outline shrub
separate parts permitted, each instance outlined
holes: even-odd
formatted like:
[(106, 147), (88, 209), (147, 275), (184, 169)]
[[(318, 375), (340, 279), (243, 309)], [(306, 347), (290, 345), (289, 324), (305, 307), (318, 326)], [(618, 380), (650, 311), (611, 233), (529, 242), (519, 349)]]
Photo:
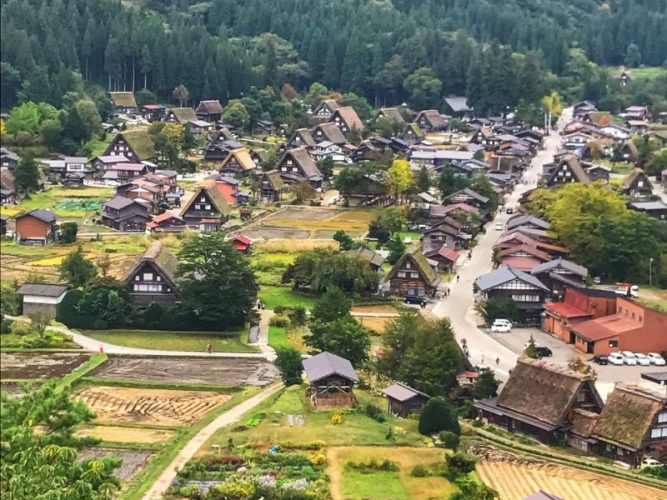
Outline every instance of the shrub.
[(279, 349), (275, 363), (279, 370), (284, 384), (288, 386), (301, 384), (302, 380), (302, 361), (300, 353), (296, 350), (292, 348)]
[(11, 333), (18, 336), (24, 336), (34, 334), (35, 330), (33, 326), (30, 322), (24, 321), (13, 321), (12, 326)]
[(6, 318), (3, 318), (0, 322), (0, 334), (7, 334), (11, 333), (12, 329), (12, 321)]
[(278, 315), (274, 316), (270, 319), (270, 326), (285, 327), (289, 327), (290, 325), (290, 320), (287, 316)]
[(439, 438), (444, 447), (450, 449), (455, 450), (458, 448), (460, 440), (458, 435), (450, 431), (443, 431), (439, 433)]
[(386, 421), (385, 415), (383, 413), (381, 409), (378, 406), (368, 403), (365, 408), (366, 415), (376, 421), (382, 423)]
[(368, 463), (358, 462), (347, 462), (346, 467), (359, 471), (363, 473), (369, 473), (377, 471), (398, 471), (399, 469), (397, 465), (393, 462), (387, 459), (383, 460), (382, 462), (378, 462), (374, 457)]
[(448, 430), (456, 434), (460, 434), (460, 428), (456, 412), (450, 402), (441, 397), (436, 397), (428, 401), (424, 407), (419, 420), (419, 432), (425, 435), (430, 435), (444, 430)]
[(465, 476), (475, 470), (476, 459), (475, 456), (458, 452), (450, 455), (446, 458), (447, 472), (446, 476), (451, 481), (453, 481), (460, 477)]
[(412, 477), (420, 477), (420, 478), (429, 476), (429, 472), (426, 468), (426, 467), (420, 464), (416, 464), (412, 469), (410, 473)]
[(294, 326), (302, 326), (306, 324), (307, 318), (307, 311), (305, 307), (301, 306), (296, 306), (287, 313), (289, 320), (290, 324)]
[(66, 244), (70, 244), (75, 242), (77, 237), (78, 229), (78, 224), (75, 222), (66, 222), (61, 224), (60, 231), (60, 239), (61, 243)]
[(308, 455), (308, 458), (312, 464), (317, 465), (325, 465), (327, 462), (327, 458), (325, 454), (321, 453), (314, 453)]
[(330, 420), (332, 425), (339, 425), (343, 423), (343, 415), (339, 412), (334, 412), (331, 416)]
[(472, 423), (472, 426), (476, 428), (480, 428), (484, 427), (485, 424), (484, 424), (483, 420), (479, 419), (475, 419)]

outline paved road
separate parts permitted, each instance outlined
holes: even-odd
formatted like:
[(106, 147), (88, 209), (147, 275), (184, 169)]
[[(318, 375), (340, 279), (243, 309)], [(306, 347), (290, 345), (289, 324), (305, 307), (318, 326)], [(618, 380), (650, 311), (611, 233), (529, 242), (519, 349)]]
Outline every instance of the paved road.
[[(517, 353), (496, 341), (494, 337), (477, 328), (479, 320), (474, 310), (473, 284), (476, 278), (492, 269), (492, 248), (500, 233), (494, 229), (497, 222), (505, 224), (510, 216), (503, 212), (486, 225), (487, 232), (481, 235), (472, 253), (472, 258), (464, 263), (458, 270), (460, 281), (452, 283), (450, 287), (451, 291), (449, 296), (435, 304), (431, 313), (438, 317), (448, 317), (452, 323), (459, 343), (465, 337), (470, 353), (470, 359), (474, 365), (484, 365), (492, 367), (496, 372), (499, 379), (505, 380), (509, 375), (509, 371), (516, 363)], [(509, 207), (514, 207), (523, 193), (535, 187), (544, 164), (551, 162), (560, 144), (560, 136), (554, 131), (545, 139), (545, 146), (533, 159), (530, 166), (525, 172), (521, 183), (517, 185), (505, 204)], [(558, 124), (559, 129), (571, 119), (572, 109), (567, 107)], [(498, 357), (500, 362), (496, 363)]]
[(144, 500), (162, 499), (166, 491), (176, 477), (177, 471), (185, 465), (197, 452), (208, 439), (218, 430), (223, 427), (239, 421), (242, 416), (249, 411), (280, 390), (284, 386), (280, 383), (276, 383), (264, 389), (259, 393), (227, 411), (218, 417), (212, 422), (198, 433), (185, 445), (174, 459), (155, 482), (143, 497)]

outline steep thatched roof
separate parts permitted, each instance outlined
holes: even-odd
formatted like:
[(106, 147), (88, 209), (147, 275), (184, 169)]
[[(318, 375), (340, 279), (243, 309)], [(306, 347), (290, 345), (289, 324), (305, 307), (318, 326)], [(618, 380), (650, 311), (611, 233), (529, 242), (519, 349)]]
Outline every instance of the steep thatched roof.
[(216, 182), (214, 179), (210, 179), (203, 182), (199, 185), (198, 189), (190, 199), (186, 205), (181, 210), (181, 216), (185, 215), (198, 198), (201, 192), (205, 192), (211, 200), (220, 214), (227, 216), (231, 211), (231, 209), (224, 197), (223, 193), (217, 189)]
[(568, 411), (582, 385), (589, 384), (590, 390), (595, 391), (594, 380), (592, 376), (571, 370), (565, 367), (538, 360), (526, 358), (520, 358), (497, 399), (497, 407), (507, 408), (515, 412), (526, 415), (543, 422), (554, 426), (561, 425), (564, 421)]
[[(323, 123), (316, 126), (311, 130), (311, 134), (316, 143), (323, 140), (327, 140), (335, 144), (345, 144), (346, 140), (345, 137), (336, 123), (328, 122), (327, 123)], [(321, 131), (321, 135), (317, 133)]]
[(196, 109), (196, 113), (205, 115), (223, 114), (223, 108), (221, 104), (218, 100), (202, 100)]
[(571, 431), (579, 436), (586, 438), (590, 437), (599, 417), (599, 414), (580, 408), (577, 408), (572, 411), (570, 418), (570, 420), (572, 427)]
[(115, 107), (126, 108), (137, 108), (137, 103), (133, 92), (109, 92), (109, 95)]
[(338, 108), (334, 113), (332, 118), (334, 121), (336, 117), (340, 117), (340, 118), (350, 129), (355, 128), (361, 131), (364, 127), (363, 123), (352, 106), (344, 106)]
[(563, 166), (566, 166), (576, 180), (583, 184), (590, 184), (590, 179), (587, 174), (583, 169), (576, 155), (568, 153), (562, 156), (557, 166), (553, 171), (549, 179), (548, 183), (551, 184), (559, 177), (558, 173), (562, 171)]
[(384, 107), (386, 108), (381, 108), (378, 114), (383, 116), (387, 119), (391, 120), (397, 123), (404, 123), (405, 121), (398, 108), (396, 107)]
[(124, 281), (129, 283), (133, 278), (136, 273), (144, 263), (151, 262), (171, 285), (172, 289), (176, 289), (175, 284), (175, 278), (178, 262), (176, 257), (165, 247), (161, 241), (154, 241), (143, 254), (139, 258), (135, 264), (125, 275)]
[(148, 160), (156, 157), (156, 153), (153, 141), (148, 132), (148, 129), (144, 128), (133, 128), (125, 131), (120, 134), (134, 151), (137, 155), (140, 161)]
[(394, 278), (399, 269), (403, 269), (405, 261), (407, 260), (411, 262), (427, 284), (432, 287), (436, 287), (441, 280), (440, 276), (438, 274), (428, 262), (424, 254), (419, 246), (415, 245), (406, 252), (397, 262), (393, 267), (388, 276), (388, 280)]
[(256, 166), (249, 153), (245, 148), (238, 148), (230, 151), (227, 157), (223, 161), (220, 168), (225, 168), (226, 164), (234, 158), (244, 171), (254, 170)]
[(280, 176), (280, 172), (275, 170), (271, 170), (264, 173), (266, 179), (270, 182), (272, 189), (276, 190), (280, 190), (284, 188), (284, 181)]
[(171, 111), (177, 120), (180, 124), (184, 124), (188, 122), (197, 120), (197, 117), (195, 113), (195, 110), (189, 107), (185, 107), (181, 108), (172, 108)]
[(637, 386), (617, 384), (609, 396), (593, 431), (593, 436), (607, 442), (624, 445), (636, 449), (641, 449), (644, 440), (650, 430), (651, 425), (657, 413), (667, 406), (667, 397)]
[(623, 180), (623, 189), (631, 189), (638, 178), (643, 176), (645, 182), (651, 185), (650, 181), (643, 170), (640, 168), (635, 168), (629, 172)]

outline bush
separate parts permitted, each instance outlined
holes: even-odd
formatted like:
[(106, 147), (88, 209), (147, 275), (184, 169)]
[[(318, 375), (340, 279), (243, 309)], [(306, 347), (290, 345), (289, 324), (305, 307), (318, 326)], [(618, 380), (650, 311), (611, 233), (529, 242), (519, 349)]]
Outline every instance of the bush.
[(472, 422), (472, 426), (476, 428), (483, 428), (485, 424), (484, 423), (482, 419), (476, 419)]
[(6, 318), (3, 318), (0, 322), (0, 334), (7, 334), (11, 333), (12, 329), (12, 321)]
[(441, 442), (444, 447), (450, 449), (455, 450), (458, 448), (460, 440), (458, 435), (450, 431), (443, 431), (439, 433), (439, 438)]
[(382, 423), (386, 421), (385, 416), (380, 408), (375, 405), (368, 403), (365, 408), (366, 415), (376, 421)]
[(363, 473), (369, 473), (379, 471), (398, 471), (399, 469), (395, 463), (390, 461), (386, 459), (379, 463), (374, 457), (368, 463), (358, 462), (348, 462), (346, 465), (347, 468), (353, 469), (359, 471)]
[(446, 476), (452, 482), (458, 478), (466, 475), (475, 470), (476, 459), (475, 456), (458, 452), (456, 454), (450, 455), (446, 458), (447, 471)]
[(430, 435), (444, 430), (448, 430), (460, 436), (460, 428), (457, 415), (455, 410), (452, 406), (450, 402), (441, 397), (437, 397), (429, 400), (424, 407), (419, 420), (419, 432), (425, 435)]
[(284, 384), (288, 386), (301, 384), (302, 380), (302, 363), (301, 354), (296, 350), (292, 348), (286, 348), (278, 350), (275, 363), (279, 370)]
[(290, 325), (290, 320), (287, 316), (277, 315), (270, 318), (270, 325), (272, 326), (283, 327), (289, 327)]
[(64, 244), (70, 244), (75, 242), (77, 237), (78, 230), (78, 226), (76, 222), (66, 222), (61, 224), (60, 231), (60, 242)]
[(426, 467), (420, 464), (418, 464), (413, 467), (410, 473), (411, 476), (421, 478), (429, 476), (429, 472), (426, 468)]
[(331, 416), (330, 420), (332, 425), (339, 425), (343, 423), (343, 417), (342, 413), (338, 412), (334, 412)]
[(307, 318), (307, 311), (305, 307), (301, 306), (296, 306), (287, 313), (289, 320), (291, 325), (296, 326), (302, 326), (306, 324)]
[(18, 336), (23, 336), (30, 335), (36, 333), (34, 327), (30, 322), (26, 321), (14, 321), (12, 324), (11, 333)]

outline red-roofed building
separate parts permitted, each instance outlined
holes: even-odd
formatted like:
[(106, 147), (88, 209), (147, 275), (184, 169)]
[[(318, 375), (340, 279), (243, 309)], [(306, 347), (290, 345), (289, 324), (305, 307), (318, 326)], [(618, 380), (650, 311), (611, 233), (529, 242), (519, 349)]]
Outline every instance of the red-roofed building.
[(602, 290), (567, 287), (563, 302), (552, 302), (544, 305), (544, 316), (542, 328), (548, 333), (557, 336), (562, 340), (571, 344), (575, 343), (575, 337), (571, 332), (569, 326), (578, 322), (607, 316), (615, 313), (617, 295), (613, 292)]
[(174, 213), (168, 211), (158, 215), (153, 216), (152, 220), (146, 223), (146, 229), (151, 232), (181, 232), (187, 229), (187, 225), (183, 219)]
[(528, 272), (543, 262), (536, 258), (528, 256), (508, 256), (501, 259), (501, 266), (505, 266), (510, 267), (524, 271)]
[(575, 347), (584, 352), (591, 354), (605, 355), (618, 351), (629, 351), (642, 353), (667, 351), (667, 313), (662, 312), (648, 308), (634, 301), (619, 297), (616, 302), (616, 310), (614, 314), (576, 323), (569, 326), (570, 334), (573, 338)]
[(437, 249), (437, 250), (426, 253), (425, 254), (427, 258), (438, 262), (438, 270), (445, 272), (451, 272), (454, 266), (460, 257), (460, 254), (451, 248), (444, 245)]
[(235, 249), (243, 253), (250, 253), (251, 249), (251, 240), (243, 235), (237, 235), (232, 238), (232, 243)]

